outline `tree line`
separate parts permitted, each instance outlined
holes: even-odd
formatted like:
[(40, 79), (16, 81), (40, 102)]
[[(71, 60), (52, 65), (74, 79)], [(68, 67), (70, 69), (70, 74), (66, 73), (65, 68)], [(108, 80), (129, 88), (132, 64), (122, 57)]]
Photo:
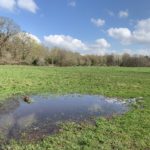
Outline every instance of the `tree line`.
[(137, 55), (132, 55), (125, 53), (122, 55), (113, 54), (97, 55), (81, 55), (78, 53), (73, 52), (65, 50), (58, 48), (54, 48), (49, 52), (49, 56), (46, 61), (50, 64), (58, 66), (118, 66), (135, 67), (144, 67), (142, 66), (149, 67), (150, 65), (150, 58), (149, 56)]
[(24, 65), (22, 64), (29, 65), (41, 65), (62, 66), (124, 66), (131, 67), (146, 66), (146, 67), (150, 66), (150, 56), (138, 55), (131, 55), (126, 53), (121, 55), (115, 54), (106, 54), (101, 56), (99, 55), (82, 55), (78, 53), (63, 49), (56, 47), (50, 49), (39, 43), (31, 37), (25, 32), (21, 31), (20, 27), (12, 20), (8, 18), (4, 17), (0, 17), (0, 64), (13, 64)]

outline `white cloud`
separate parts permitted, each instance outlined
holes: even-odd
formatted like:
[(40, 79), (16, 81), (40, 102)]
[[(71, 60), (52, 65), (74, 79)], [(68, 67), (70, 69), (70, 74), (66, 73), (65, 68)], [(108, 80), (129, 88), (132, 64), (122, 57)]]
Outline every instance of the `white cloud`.
[(110, 28), (108, 31), (109, 36), (113, 37), (114, 38), (118, 39), (124, 44), (129, 44), (130, 43), (132, 38), (132, 34), (130, 30), (127, 28)]
[(129, 15), (128, 10), (124, 10), (126, 11), (120, 11), (118, 14), (119, 17), (122, 18), (127, 18)]
[(141, 55), (150, 56), (150, 49), (142, 49), (138, 50), (135, 54)]
[(68, 5), (74, 7), (76, 6), (76, 1), (72, 0), (68, 2)]
[(10, 11), (11, 11), (15, 8), (16, 4), (16, 1), (14, 0), (0, 0), (0, 8), (6, 9)]
[(108, 42), (108, 41), (102, 38), (98, 39), (95, 41), (96, 42), (90, 45), (88, 45), (88, 49), (89, 49), (88, 53), (91, 54), (104, 55), (104, 54), (109, 52), (108, 48), (112, 47), (111, 46)]
[(41, 43), (41, 41), (37, 36), (30, 33), (26, 33), (26, 35), (32, 39), (39, 44)]
[(100, 18), (97, 19), (91, 18), (91, 22), (98, 27), (100, 27), (104, 25), (105, 24), (105, 20), (104, 20)]
[(135, 30), (133, 31), (133, 35), (134, 41), (135, 41), (139, 43), (150, 44), (150, 18), (149, 18), (147, 19), (146, 19), (138, 21), (136, 27), (135, 25)]
[(87, 49), (86, 45), (80, 40), (67, 35), (68, 36), (62, 35), (51, 35), (47, 36), (44, 36), (44, 40), (46, 45), (52, 47), (56, 47), (67, 48), (67, 49), (76, 51), (85, 50)]
[(127, 53), (131, 55), (139, 55), (150, 56), (150, 49), (135, 49), (137, 50), (131, 49), (123, 49), (119, 54), (123, 55), (121, 54)]
[(38, 7), (34, 0), (17, 0), (17, 4), (19, 8), (24, 9), (33, 13), (36, 13), (37, 9), (38, 9)]
[(108, 32), (109, 36), (110, 36), (119, 40), (124, 44), (134, 44), (134, 43), (146, 45), (150, 45), (150, 18), (147, 19), (139, 20), (135, 26), (134, 30), (132, 31), (127, 28), (112, 28), (108, 29)]
[(82, 54), (102, 54), (106, 53), (108, 48), (110, 48), (111, 45), (104, 39), (98, 39), (93, 43), (91, 44), (87, 44), (78, 39), (74, 38), (70, 36), (62, 35), (50, 35), (48, 36), (44, 36), (44, 43), (51, 48), (54, 47), (58, 47), (66, 49), (76, 51), (74, 52), (78, 52)]
[(34, 0), (0, 0), (0, 8), (5, 9), (11, 11), (12, 11), (16, 8), (24, 9), (33, 13), (37, 13), (36, 12), (38, 8), (38, 7)]
[(97, 39), (96, 41), (96, 45), (101, 49), (106, 49), (110, 47), (111, 46), (105, 39), (101, 38), (102, 39)]

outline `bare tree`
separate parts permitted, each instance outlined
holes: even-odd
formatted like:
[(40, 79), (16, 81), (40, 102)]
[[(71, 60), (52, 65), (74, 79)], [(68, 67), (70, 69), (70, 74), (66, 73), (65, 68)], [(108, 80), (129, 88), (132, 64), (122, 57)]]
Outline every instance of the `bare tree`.
[(2, 57), (2, 51), (4, 48), (6, 44), (10, 37), (16, 34), (20, 31), (20, 27), (10, 19), (5, 17), (0, 17), (0, 57)]

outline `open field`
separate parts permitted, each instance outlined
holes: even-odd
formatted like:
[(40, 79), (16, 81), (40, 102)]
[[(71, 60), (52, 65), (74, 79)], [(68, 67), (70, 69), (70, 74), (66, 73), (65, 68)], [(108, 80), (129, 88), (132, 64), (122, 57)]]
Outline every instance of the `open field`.
[(48, 93), (65, 94), (70, 93), (97, 94), (112, 97), (126, 98), (143, 97), (143, 102), (135, 106), (131, 111), (127, 113), (123, 116), (115, 117), (112, 119), (107, 119), (101, 118), (97, 120), (96, 125), (81, 124), (81, 125), (73, 123), (65, 124), (59, 134), (45, 138), (44, 140), (32, 143), (25, 144), (13, 142), (9, 145), (7, 145), (4, 149), (20, 150), (25, 149), (29, 150), (58, 149), (87, 149), (107, 149), (105, 150), (113, 149), (117, 149), (124, 150), (128, 149), (137, 150), (146, 150), (150, 149), (150, 143), (149, 145), (150, 137), (150, 68), (131, 68), (109, 67), (68, 67), (64, 68), (50, 67), (42, 67), (20, 66), (0, 66), (0, 98), (1, 102), (7, 97), (14, 95), (39, 94)]

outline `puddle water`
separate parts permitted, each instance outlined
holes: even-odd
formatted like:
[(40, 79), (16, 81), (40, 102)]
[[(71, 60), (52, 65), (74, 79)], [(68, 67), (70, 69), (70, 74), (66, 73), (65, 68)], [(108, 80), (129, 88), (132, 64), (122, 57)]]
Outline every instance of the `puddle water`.
[(121, 114), (125, 113), (128, 109), (127, 104), (120, 101), (114, 99), (110, 99), (102, 96), (82, 95), (75, 95), (54, 96), (31, 96), (32, 103), (27, 103), (20, 97), (13, 98), (0, 105), (0, 138), (9, 140), (12, 139), (20, 139), (21, 137), (25, 137), (29, 139), (36, 139), (41, 138), (47, 135), (52, 134), (58, 131), (58, 126), (60, 122), (71, 121), (75, 121), (79, 122), (84, 120), (91, 121), (91, 118), (96, 117), (102, 116), (107, 117), (111, 116), (114, 114)]

